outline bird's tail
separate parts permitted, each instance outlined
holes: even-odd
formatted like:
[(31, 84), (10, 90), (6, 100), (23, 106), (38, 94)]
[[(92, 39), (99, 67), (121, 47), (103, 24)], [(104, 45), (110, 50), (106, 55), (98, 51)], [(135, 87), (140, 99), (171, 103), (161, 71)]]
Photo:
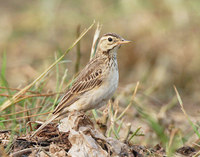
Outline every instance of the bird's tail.
[(52, 121), (58, 117), (58, 114), (55, 114), (57, 115), (52, 115), (54, 116), (50, 117), (50, 119), (49, 119), (42, 124), (31, 136), (32, 137), (33, 137), (47, 125), (52, 122)]

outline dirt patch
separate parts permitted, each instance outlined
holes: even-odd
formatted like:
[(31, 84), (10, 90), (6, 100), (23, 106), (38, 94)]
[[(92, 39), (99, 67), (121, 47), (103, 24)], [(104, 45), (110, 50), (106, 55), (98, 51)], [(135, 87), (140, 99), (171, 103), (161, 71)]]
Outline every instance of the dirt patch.
[[(154, 148), (150, 148), (143, 146), (138, 145), (134, 145), (125, 141), (123, 142), (114, 138), (110, 137), (106, 137), (98, 130), (94, 126), (94, 124), (90, 118), (84, 114), (79, 112), (75, 112), (70, 114), (67, 118), (62, 119), (60, 124), (52, 123), (48, 125), (35, 136), (31, 139), (31, 133), (24, 135), (20, 137), (15, 137), (10, 148), (10, 156), (16, 157), (25, 156), (33, 157), (37, 156), (44, 157), (53, 156), (60, 157), (71, 156), (75, 157), (86, 156), (96, 156), (100, 157), (109, 156), (118, 156), (122, 157), (126, 156), (131, 157), (159, 156), (161, 157), (166, 156), (166, 152), (160, 145), (156, 145)], [(188, 146), (180, 148), (176, 151), (179, 156), (193, 156), (196, 152), (195, 148), (189, 147)], [(1, 144), (5, 147), (9, 144), (10, 135), (10, 131), (9, 130), (5, 131), (0, 131), (0, 140)]]

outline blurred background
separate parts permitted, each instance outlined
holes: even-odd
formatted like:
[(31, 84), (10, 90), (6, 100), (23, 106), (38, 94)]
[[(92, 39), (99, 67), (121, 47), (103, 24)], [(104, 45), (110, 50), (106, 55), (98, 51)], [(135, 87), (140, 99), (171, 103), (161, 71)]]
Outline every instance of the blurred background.
[[(61, 0), (56, 0), (29, 1), (25, 0), (11, 1), (0, 0), (0, 67), (6, 64), (5, 76), (9, 87), (16, 88), (22, 88), (30, 83), (48, 67), (74, 42), (77, 37), (77, 29), (80, 24), (81, 30), (92, 24), (93, 20), (98, 21), (103, 25), (101, 35), (108, 32), (114, 32), (133, 42), (121, 47), (118, 54), (118, 59), (120, 75), (119, 87), (116, 94), (120, 101), (120, 105), (125, 107), (132, 93), (137, 81), (140, 82), (138, 96), (148, 113), (157, 118), (156, 120), (163, 126), (175, 123), (187, 133), (191, 131), (191, 126), (189, 126), (177, 102), (176, 96), (173, 85), (176, 86), (182, 98), (186, 110), (195, 122), (198, 121), (200, 110), (200, 28), (200, 1), (168, 0), (153, 0), (149, 1), (143, 0), (98, 0), (94, 1), (90, 0), (77, 0), (73, 1)], [(66, 62), (59, 63), (59, 74), (61, 78), (68, 67), (67, 78), (64, 83), (62, 91), (66, 88), (69, 80), (74, 76), (77, 56), (77, 50), (75, 47), (65, 58)], [(80, 70), (84, 67), (89, 60), (93, 37), (95, 30), (95, 26), (82, 39), (80, 43), (81, 58), (80, 59)], [(52, 91), (55, 92), (58, 85), (56, 69), (49, 73), (48, 79), (42, 87), (42, 92)], [(144, 122), (140, 122), (140, 118), (136, 119), (138, 115), (134, 107), (128, 114), (135, 127), (143, 126), (146, 137), (141, 140), (143, 143), (146, 139), (152, 144), (151, 138), (147, 139), (150, 128), (145, 129)], [(170, 108), (174, 110), (170, 110), (171, 114), (164, 112)], [(149, 116), (145, 119), (149, 123)], [(33, 99), (40, 104), (37, 98)], [(31, 102), (25, 102), (31, 106)], [(170, 117), (170, 122), (166, 121)], [(46, 104), (51, 105), (48, 101)]]
[[(58, 0), (28, 1), (24, 0), (14, 1), (7, 1), (1, 0), (0, 3), (0, 63), (2, 63), (3, 53), (6, 53), (7, 62), (6, 67), (6, 78), (10, 87), (23, 87), (33, 80), (47, 67), (52, 63), (55, 58), (55, 52), (64, 52), (76, 38), (76, 30), (79, 24), (82, 30), (88, 27), (94, 20), (99, 21), (103, 26), (101, 33), (114, 32), (129, 40), (133, 40), (133, 43), (122, 47), (118, 54), (120, 74), (120, 86), (122, 86), (139, 81), (144, 89), (153, 88), (155, 96), (162, 101), (168, 101), (174, 94), (173, 85), (176, 85), (187, 104), (190, 105), (199, 103), (200, 84), (200, 31), (199, 27), (200, 23), (200, 1), (168, 0), (161, 1), (157, 0), (148, 1), (142, 0), (120, 0), (100, 1), (78, 0), (74, 1)], [(95, 28), (95, 26), (81, 41), (81, 69), (88, 62)], [(69, 69), (69, 78), (74, 74), (74, 70), (76, 57), (76, 48), (65, 57), (71, 62), (64, 65)], [(54, 90), (56, 81), (52, 80), (47, 88)]]

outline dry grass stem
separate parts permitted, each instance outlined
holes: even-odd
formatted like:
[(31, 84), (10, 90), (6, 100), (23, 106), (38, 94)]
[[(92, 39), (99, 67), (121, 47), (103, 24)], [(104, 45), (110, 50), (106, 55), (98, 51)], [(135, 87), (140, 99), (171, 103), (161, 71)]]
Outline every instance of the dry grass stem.
[[(77, 53), (76, 57), (75, 68), (75, 72), (76, 74), (79, 70), (80, 66), (81, 52), (80, 47), (81, 47), (80, 40), (77, 44), (77, 45), (76, 55)], [(76, 33), (77, 39), (80, 35), (81, 25), (79, 24), (77, 27)]]
[(34, 110), (38, 109), (44, 106), (39, 106), (37, 107), (28, 109), (21, 111), (20, 111), (13, 113), (1, 115), (1, 117), (8, 117), (9, 116), (18, 114), (23, 113)]
[(28, 90), (35, 84), (45, 76), (46, 76), (49, 71), (59, 62), (63, 59), (65, 55), (69, 53), (71, 50), (82, 38), (93, 26), (94, 25), (94, 21), (93, 24), (87, 29), (83, 31), (83, 32), (77, 40), (76, 38), (76, 41), (66, 50), (64, 54), (51, 65), (37, 78), (30, 84), (25, 87), (20, 91), (17, 93), (10, 99), (4, 102), (0, 107), (0, 111), (2, 111), (13, 104), (17, 102), (19, 96), (23, 95)]
[(91, 60), (92, 58), (96, 52), (96, 48), (97, 46), (100, 33), (102, 27), (103, 26), (99, 24), (99, 21), (97, 24), (97, 29), (96, 27), (95, 33), (93, 38), (92, 49), (91, 47), (91, 52), (90, 55), (91, 53), (90, 58)]
[(5, 120), (1, 120), (0, 123), (2, 122), (6, 122), (15, 120), (19, 120), (28, 118), (40, 116), (52, 113), (53, 112), (45, 112), (47, 113), (43, 113), (34, 115), (32, 115), (21, 117), (17, 117), (19, 118)]
[(133, 95), (132, 95), (130, 103), (128, 105), (121, 114), (117, 117), (116, 121), (117, 121), (122, 118), (132, 104), (134, 100), (136, 94), (139, 86), (139, 82), (137, 82), (136, 87), (135, 87)]

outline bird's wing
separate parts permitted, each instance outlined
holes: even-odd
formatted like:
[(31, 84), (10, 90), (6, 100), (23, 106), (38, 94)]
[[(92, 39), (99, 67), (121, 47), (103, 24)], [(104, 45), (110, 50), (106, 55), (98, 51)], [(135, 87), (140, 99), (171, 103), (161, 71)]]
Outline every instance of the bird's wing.
[(53, 114), (61, 114), (63, 109), (69, 106), (78, 100), (82, 94), (92, 89), (93, 88), (100, 86), (104, 78), (102, 68), (103, 64), (105, 64), (105, 60), (103, 59), (97, 58), (92, 60), (91, 60), (86, 66), (80, 73), (75, 80), (76, 80), (71, 87), (62, 98), (60, 102), (53, 112)]

